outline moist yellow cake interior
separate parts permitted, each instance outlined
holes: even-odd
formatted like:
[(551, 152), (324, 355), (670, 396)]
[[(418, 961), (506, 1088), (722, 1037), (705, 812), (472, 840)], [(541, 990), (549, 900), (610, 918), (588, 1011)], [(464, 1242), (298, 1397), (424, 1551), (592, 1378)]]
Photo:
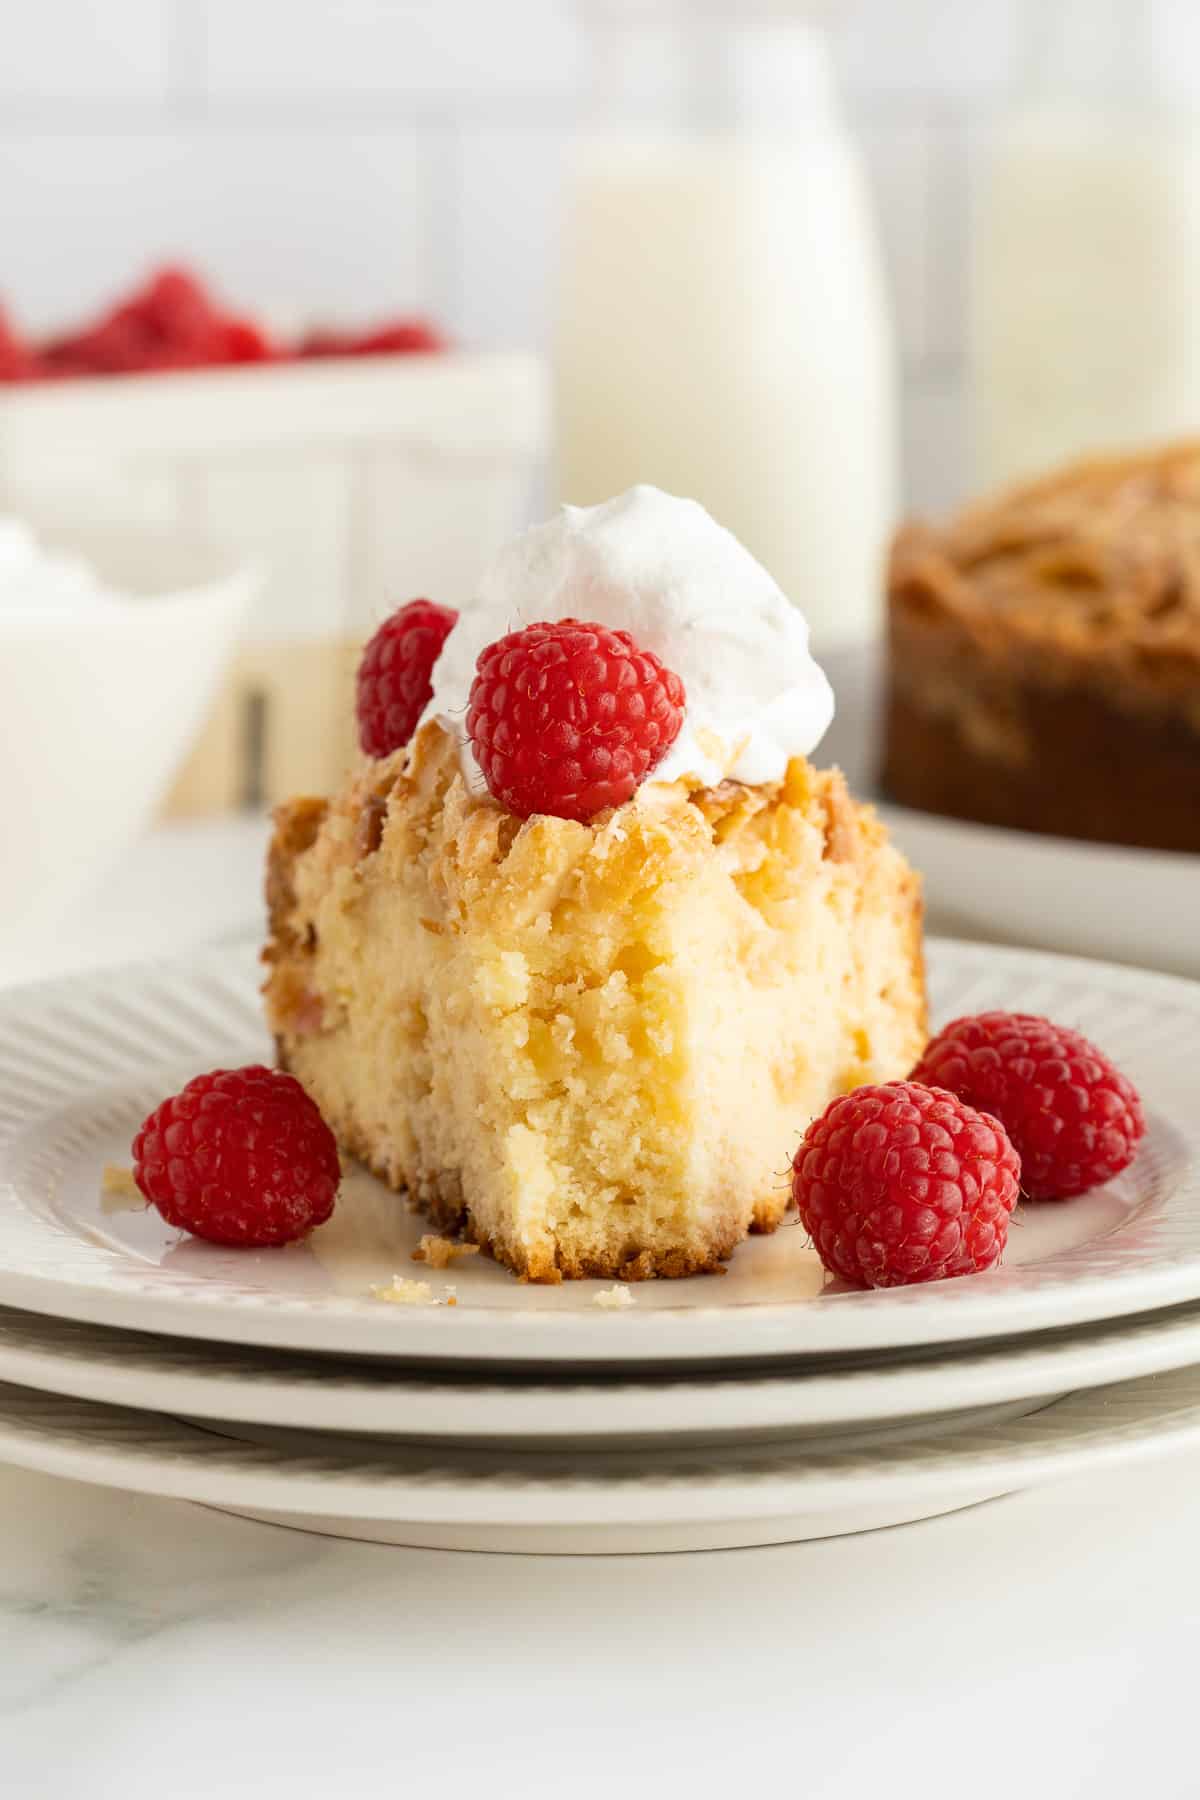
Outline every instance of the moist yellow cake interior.
[(852, 803), (840, 775), (793, 760), (782, 783), (688, 791), (686, 784), (645, 786), (631, 803), (586, 825), (541, 815), (522, 822), (465, 787), (451, 739), (429, 723), (408, 752), (363, 768), (333, 802), (300, 801), (280, 810), (271, 861), (268, 1011), (284, 1063), (304, 1081), (347, 1149), (416, 1199), (442, 1228), (460, 1229), (526, 1277), (679, 1275), (718, 1267), (749, 1228), (774, 1228), (788, 1203), (788, 1160), (809, 1119), (838, 1091), (907, 1073), (924, 1043), (918, 883), (873, 816)]

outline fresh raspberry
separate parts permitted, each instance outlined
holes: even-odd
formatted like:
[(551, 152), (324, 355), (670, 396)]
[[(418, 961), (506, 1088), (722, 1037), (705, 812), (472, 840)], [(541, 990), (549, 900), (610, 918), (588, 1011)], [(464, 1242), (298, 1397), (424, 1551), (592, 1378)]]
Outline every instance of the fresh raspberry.
[(447, 346), (447, 341), (438, 330), (425, 320), (415, 318), (389, 320), (361, 335), (352, 345), (352, 353), (357, 355), (429, 353), (444, 350)]
[(169, 266), (157, 270), (146, 283), (91, 325), (50, 342), (43, 348), (47, 371), (60, 375), (109, 375), (133, 372), (156, 372), (268, 360), (273, 351), (265, 335), (253, 323), (224, 312), (199, 279), (184, 268)]
[(38, 372), (36, 357), (29, 347), (19, 338), (2, 308), (0, 308), (0, 381), (21, 381), (35, 378)]
[(231, 316), (223, 321), (221, 332), (224, 360), (231, 363), (253, 363), (277, 360), (277, 351), (263, 329), (249, 319)]
[(1037, 1015), (993, 1011), (952, 1021), (930, 1043), (910, 1079), (940, 1085), (1001, 1119), (1022, 1159), (1022, 1192), (1032, 1200), (1066, 1199), (1114, 1177), (1130, 1163), (1146, 1127), (1137, 1090), (1092, 1043), (1080, 1034)]
[(348, 334), (324, 327), (314, 327), (302, 336), (295, 344), (292, 353), (297, 359), (316, 359), (349, 354), (350, 340)]
[(627, 632), (566, 618), (560, 622), (534, 624), (501, 639), (479, 654), (466, 722), (475, 755), (492, 795), (518, 817), (541, 813), (586, 822), (603, 809), (624, 803), (662, 758), (680, 731), (686, 700), (683, 684), (653, 653), (640, 649)]
[(230, 1071), (220, 1070), (194, 1078), (147, 1117), (133, 1140), (134, 1176), (141, 1191), (169, 1223), (215, 1243), (234, 1246), (274, 1246), (295, 1240), (329, 1218), (341, 1175), (335, 1138), (312, 1100), (293, 1076), (258, 1065)]
[(905, 1081), (861, 1088), (835, 1100), (809, 1127), (793, 1159), (792, 1192), (801, 1218), (827, 1270), (855, 1286), (890, 1287), (968, 1274), (995, 1266), (1005, 1249), (1009, 1219), (1018, 1197), (1019, 1157), (1000, 1123), (943, 1090)]
[(168, 265), (157, 270), (140, 290), (118, 310), (118, 315), (138, 319), (151, 340), (161, 345), (208, 347), (219, 334), (220, 316), (217, 306), (199, 278), (184, 268)]
[(185, 269), (167, 266), (154, 273), (145, 284), (96, 323), (47, 346), (47, 355), (58, 365), (77, 373), (110, 374), (178, 367), (194, 367), (222, 360), (220, 316), (201, 283)]
[(302, 338), (296, 349), (296, 355), (304, 359), (345, 356), (425, 353), (443, 350), (448, 347), (446, 339), (427, 321), (416, 318), (388, 320), (363, 333), (327, 328), (315, 328)]
[(458, 617), (457, 612), (425, 599), (416, 599), (399, 608), (379, 627), (364, 651), (357, 674), (357, 715), (361, 748), (368, 757), (383, 758), (407, 744), (432, 693), (431, 675), (447, 637)]

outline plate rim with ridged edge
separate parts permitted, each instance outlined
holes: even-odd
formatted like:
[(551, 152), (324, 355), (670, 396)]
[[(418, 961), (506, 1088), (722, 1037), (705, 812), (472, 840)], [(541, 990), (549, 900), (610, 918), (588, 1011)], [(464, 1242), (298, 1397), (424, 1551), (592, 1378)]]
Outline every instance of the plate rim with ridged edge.
[(1026, 1402), (1032, 1407), (1065, 1394), (1166, 1372), (1200, 1361), (1200, 1302), (1095, 1325), (976, 1346), (951, 1343), (862, 1358), (808, 1358), (763, 1368), (547, 1375), (533, 1370), (515, 1380), (471, 1370), (429, 1370), (398, 1364), (210, 1344), (130, 1332), (0, 1308), (0, 1383), (75, 1399), (228, 1424), (454, 1443), (660, 1444), (678, 1437), (709, 1440), (815, 1432), (955, 1416)]
[(608, 1451), (583, 1455), (569, 1444), (548, 1453), (395, 1445), (284, 1432), (232, 1435), (162, 1414), (106, 1406), (0, 1385), (0, 1459), (42, 1473), (204, 1504), (293, 1527), (418, 1547), (561, 1554), (699, 1550), (802, 1540), (929, 1518), (1024, 1488), (1200, 1444), (1200, 1368), (1193, 1367), (1071, 1395), (1036, 1410), (972, 1420), (962, 1430), (926, 1429), (880, 1441), (816, 1441), (802, 1436), (784, 1442), (663, 1447), (647, 1452)]
[(363, 1171), (350, 1176), (335, 1218), (303, 1246), (258, 1253), (221, 1251), (170, 1232), (155, 1215), (105, 1212), (101, 1168), (124, 1152), (139, 1118), (173, 1085), (202, 1068), (269, 1055), (253, 954), (247, 946), (208, 951), (187, 959), (78, 976), (0, 994), (0, 1304), (137, 1331), (320, 1353), (521, 1366), (710, 1363), (858, 1352), (995, 1337), (1100, 1321), (1200, 1298), (1200, 1124), (1189, 1079), (1200, 1028), (1200, 983), (1050, 954), (930, 940), (933, 1019), (997, 1004), (1047, 1012), (1089, 1033), (1125, 1067), (1143, 1091), (1151, 1126), (1135, 1164), (1107, 1188), (1064, 1205), (1019, 1210), (1004, 1268), (957, 1281), (864, 1293), (838, 1290), (823, 1280), (798, 1225), (740, 1247), (727, 1277), (644, 1284), (622, 1311), (593, 1304), (603, 1282), (526, 1287), (480, 1255), (427, 1278), (435, 1300), (457, 1288), (456, 1306), (386, 1305), (373, 1293), (394, 1275), (427, 1276), (406, 1260), (422, 1223)]

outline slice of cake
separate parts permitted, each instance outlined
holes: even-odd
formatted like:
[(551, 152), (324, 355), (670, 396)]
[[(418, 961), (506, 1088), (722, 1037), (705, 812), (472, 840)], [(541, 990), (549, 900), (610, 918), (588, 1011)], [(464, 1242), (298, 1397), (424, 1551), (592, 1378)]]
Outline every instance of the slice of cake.
[(968, 509), (942, 531), (911, 525), (899, 534), (891, 558), (889, 692), (884, 782), (889, 795), (906, 805), (997, 825), (1146, 847), (1200, 851), (1200, 443), (1128, 456), (1084, 461)]
[[(838, 772), (815, 772), (798, 748), (828, 721), (828, 707), (802, 624), (758, 566), (698, 508), (638, 489), (608, 507), (564, 514), (502, 555), (442, 651), (427, 717), (409, 746), (366, 760), (332, 802), (301, 799), (280, 810), (270, 857), (267, 1007), (282, 1063), (302, 1080), (346, 1149), (416, 1200), (441, 1230), (459, 1231), (527, 1278), (681, 1276), (717, 1268), (750, 1229), (773, 1230), (787, 1206), (789, 1159), (808, 1121), (835, 1095), (861, 1083), (906, 1075), (924, 1046), (925, 1018), (918, 883), (871, 813), (854, 805)], [(487, 792), (463, 735), (467, 678), (478, 651), (518, 622), (572, 615), (626, 627), (680, 677), (689, 699), (680, 738), (629, 800), (589, 819), (512, 813)]]

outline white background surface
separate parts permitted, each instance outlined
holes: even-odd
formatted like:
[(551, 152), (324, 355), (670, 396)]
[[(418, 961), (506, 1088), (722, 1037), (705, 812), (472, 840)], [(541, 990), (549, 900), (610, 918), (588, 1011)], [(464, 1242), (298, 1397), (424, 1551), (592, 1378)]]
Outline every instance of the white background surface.
[[(542, 1560), (420, 1553), (338, 1543), (0, 1468), (0, 1773), (4, 1793), (28, 1800), (369, 1800), (396, 1795), (800, 1794), (806, 1799), (1014, 1800), (1127, 1800), (1131, 1792), (1168, 1800), (1200, 1791), (1194, 1728), (1194, 1622), (1200, 1599), (1195, 1523), (1200, 1457), (1188, 1455), (999, 1502), (931, 1523), (825, 1543), (695, 1557)], [(245, 923), (262, 826), (231, 835), (160, 836), (130, 861), (58, 946), (57, 966), (166, 950), (154, 894), (170, 895), (182, 944)]]
[[(166, 0), (40, 0), (37, 6), (10, 6), (0, 71), (0, 288), (32, 325), (71, 318), (110, 295), (156, 254), (193, 256), (238, 300), (287, 312), (328, 309), (358, 316), (396, 306), (427, 306), (469, 341), (521, 345), (545, 342), (564, 150), (578, 113), (582, 61), (571, 0)], [(965, 247), (970, 198), (992, 122), (1019, 57), (1025, 26), (1042, 0), (826, 0), (843, 86), (872, 174), (904, 353), (908, 501), (935, 508), (955, 497), (969, 477), (963, 361), (966, 317)], [(1200, 53), (1200, 11), (1191, 0), (1146, 0), (1157, 16), (1159, 61), (1167, 74), (1189, 79)]]

